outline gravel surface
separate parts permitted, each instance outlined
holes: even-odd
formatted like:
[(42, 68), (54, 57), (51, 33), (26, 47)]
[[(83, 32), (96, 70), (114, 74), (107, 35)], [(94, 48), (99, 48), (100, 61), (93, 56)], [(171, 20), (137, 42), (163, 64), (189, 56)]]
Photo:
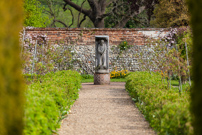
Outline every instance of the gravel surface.
[(111, 85), (93, 85), (93, 83), (83, 83), (81, 91), (79, 93), (79, 98), (71, 109), (71, 113), (63, 121), (60, 129), (59, 130), (59, 135), (154, 135), (156, 134), (149, 126), (148, 122), (144, 118), (135, 105), (126, 91), (124, 87), (125, 83), (115, 82), (111, 82)]

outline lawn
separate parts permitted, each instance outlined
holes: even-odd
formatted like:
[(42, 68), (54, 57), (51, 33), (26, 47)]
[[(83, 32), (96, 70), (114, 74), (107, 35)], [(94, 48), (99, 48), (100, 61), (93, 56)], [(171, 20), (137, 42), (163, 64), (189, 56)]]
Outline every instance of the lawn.
[[(82, 78), (81, 84), (82, 83), (90, 83), (94, 82), (94, 79), (92, 78), (87, 78), (89, 79)], [(126, 79), (124, 78), (115, 79), (117, 78), (113, 79), (110, 79), (110, 82), (126, 82)]]

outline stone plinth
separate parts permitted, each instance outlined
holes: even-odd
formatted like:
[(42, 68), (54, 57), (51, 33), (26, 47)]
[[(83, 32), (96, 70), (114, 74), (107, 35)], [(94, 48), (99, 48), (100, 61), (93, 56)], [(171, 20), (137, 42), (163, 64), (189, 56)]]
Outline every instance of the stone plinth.
[(108, 73), (95, 73), (94, 76), (94, 84), (97, 85), (109, 85), (110, 83), (110, 74)]

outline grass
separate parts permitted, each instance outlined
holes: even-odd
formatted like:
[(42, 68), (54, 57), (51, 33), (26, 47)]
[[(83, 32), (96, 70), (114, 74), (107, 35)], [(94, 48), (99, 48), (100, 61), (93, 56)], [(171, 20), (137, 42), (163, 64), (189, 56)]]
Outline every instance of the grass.
[[(81, 83), (93, 83), (94, 81), (93, 75), (82, 75), (82, 79)], [(171, 80), (171, 86), (177, 91), (179, 90), (179, 86), (178, 88), (179, 84), (179, 80)], [(124, 78), (114, 78), (110, 79), (110, 82), (126, 82), (126, 79)], [(182, 85), (182, 89), (185, 90), (188, 88), (189, 84), (188, 81), (187, 83)], [(167, 83), (167, 81), (163, 82), (166, 83)]]
[[(110, 79), (110, 82), (126, 82), (126, 79), (122, 78), (116, 79), (117, 78), (113, 79)], [(94, 82), (94, 79), (93, 78), (85, 79), (83, 77), (81, 83), (89, 83)]]
[[(171, 85), (175, 90), (179, 90), (179, 80), (171, 80)], [(187, 81), (186, 83), (182, 85), (182, 89), (186, 91), (187, 89), (188, 91), (189, 86), (189, 82)]]
[(94, 82), (94, 79), (83, 79), (82, 78), (81, 83), (87, 83)]
[(112, 82), (126, 82), (126, 79), (124, 78), (114, 78), (109, 80)]

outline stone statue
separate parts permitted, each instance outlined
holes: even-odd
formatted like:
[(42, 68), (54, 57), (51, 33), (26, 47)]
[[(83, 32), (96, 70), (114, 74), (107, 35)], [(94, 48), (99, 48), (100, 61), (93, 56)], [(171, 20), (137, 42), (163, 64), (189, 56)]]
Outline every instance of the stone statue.
[(95, 36), (95, 43), (96, 41), (95, 48), (95, 54), (96, 52), (95, 56), (96, 54), (95, 61), (96, 61), (95, 66), (95, 72), (100, 73), (109, 73), (109, 64), (108, 51), (109, 41), (109, 37), (107, 36)]
[(98, 52), (99, 54), (98, 59), (99, 57), (98, 62), (99, 69), (106, 69), (106, 56), (105, 52), (106, 48), (106, 44), (104, 40), (103, 39), (99, 41), (101, 42), (98, 44)]

